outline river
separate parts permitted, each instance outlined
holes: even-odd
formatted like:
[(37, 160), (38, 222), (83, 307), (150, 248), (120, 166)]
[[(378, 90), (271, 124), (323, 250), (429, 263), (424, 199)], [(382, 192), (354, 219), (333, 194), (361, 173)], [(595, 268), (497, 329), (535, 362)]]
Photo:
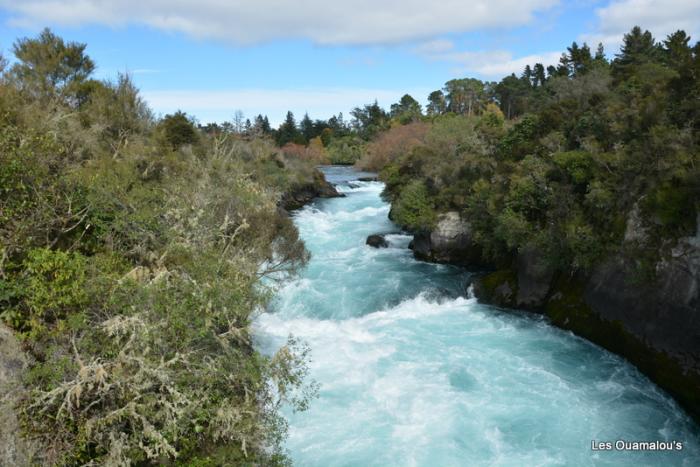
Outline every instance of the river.
[[(311, 377), (320, 384), (320, 395), (304, 413), (285, 412), (290, 428), (286, 446), (296, 466), (455, 466), (510, 465), (515, 466), (660, 465), (700, 466), (700, 442), (697, 425), (664, 393), (625, 360), (550, 324), (538, 315), (479, 304), (466, 290), (469, 273), (458, 268), (415, 261), (407, 247), (410, 238), (388, 220), (389, 205), (381, 200), (382, 183), (357, 181), (358, 174), (349, 168), (327, 167), (323, 172), (347, 197), (319, 200), (292, 214), (312, 258), (300, 277), (284, 286), (278, 293), (270, 312), (262, 314), (255, 323), (257, 346), (268, 353), (283, 344), (290, 333), (304, 340), (311, 347)], [(592, 442), (619, 441), (682, 441), (682, 451), (592, 451)], [(388, 232), (389, 249), (374, 249), (364, 244), (368, 234)]]

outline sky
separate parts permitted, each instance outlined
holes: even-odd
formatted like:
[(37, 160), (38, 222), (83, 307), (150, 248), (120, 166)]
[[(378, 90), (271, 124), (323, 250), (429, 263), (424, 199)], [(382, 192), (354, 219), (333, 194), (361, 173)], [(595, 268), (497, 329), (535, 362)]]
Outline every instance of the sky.
[(162, 115), (182, 109), (202, 123), (230, 121), (238, 109), (251, 119), (259, 113), (268, 115), (273, 126), (279, 124), (290, 109), (299, 120), (305, 113), (322, 120), (342, 111), (347, 118), (350, 109), (376, 100), (386, 108), (407, 92), (424, 104), (428, 94), (453, 78), (473, 77), (495, 81), (512, 72), (519, 74), (527, 63), (555, 64), (571, 41), (586, 42), (594, 49), (602, 41), (610, 58), (617, 52), (624, 33), (636, 24), (651, 31), (658, 40), (680, 28), (700, 40), (700, 0), (357, 0), (0, 0), (0, 51), (12, 61), (12, 45), (17, 38), (34, 36), (46, 26), (67, 40), (87, 43), (87, 52), (97, 64), (96, 78), (114, 80), (119, 73), (129, 73), (156, 114)]

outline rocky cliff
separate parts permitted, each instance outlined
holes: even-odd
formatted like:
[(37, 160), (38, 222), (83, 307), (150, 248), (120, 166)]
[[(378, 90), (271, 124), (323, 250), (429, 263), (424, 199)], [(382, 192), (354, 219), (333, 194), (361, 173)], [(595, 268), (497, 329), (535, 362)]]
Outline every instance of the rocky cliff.
[[(514, 267), (493, 272), (482, 277), (475, 283), (475, 293), (483, 301), (501, 306), (525, 308), (545, 313), (555, 325), (567, 329), (627, 358), (659, 385), (677, 398), (696, 418), (700, 418), (700, 215), (698, 215), (696, 235), (679, 239), (654, 266), (653, 279), (641, 279), (638, 274), (637, 259), (620, 253), (600, 264), (587, 275), (559, 273), (549, 270), (536, 250), (519, 252)], [(630, 215), (625, 236), (625, 242), (644, 240), (643, 233), (633, 211)]]

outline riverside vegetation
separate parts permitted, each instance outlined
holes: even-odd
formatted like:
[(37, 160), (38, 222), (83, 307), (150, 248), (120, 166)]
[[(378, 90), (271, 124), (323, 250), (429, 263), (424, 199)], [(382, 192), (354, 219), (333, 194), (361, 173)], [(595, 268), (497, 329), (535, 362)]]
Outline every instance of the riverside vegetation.
[[(319, 163), (342, 163), (380, 172), (393, 221), (420, 237), (438, 231), (446, 213), (467, 221), (471, 263), (497, 270), (481, 280), (484, 299), (506, 284), (517, 291), (518, 261), (532, 251), (549, 282), (536, 307), (550, 307), (555, 325), (585, 320), (575, 331), (628, 357), (692, 409), (700, 406), (695, 368), (686, 376), (664, 352), (651, 354), (617, 322), (614, 333), (593, 317), (582, 298), (584, 283), (610, 258), (628, 258), (625, 278), (637, 287), (650, 289), (680, 241), (695, 234), (699, 205), (700, 48), (681, 30), (660, 43), (639, 28), (632, 29), (614, 60), (574, 42), (555, 68), (536, 64), (497, 83), (457, 78), (429, 95), (425, 110), (408, 94), (386, 111), (375, 102), (353, 110), (347, 123), (341, 114), (325, 121), (304, 117), (298, 125), (291, 111), (276, 131), (262, 114), (250, 121), (238, 114), (232, 124), (198, 126), (183, 112), (155, 119), (126, 75), (111, 83), (90, 79), (94, 66), (81, 44), (67, 44), (47, 30), (38, 37), (15, 43), (16, 63), (9, 68), (3, 60), (0, 88), (0, 242), (0, 303), (3, 320), (10, 325), (31, 359), (17, 406), (23, 434), (41, 447), (37, 461), (49, 464), (177, 464), (181, 465), (280, 464), (287, 462), (281, 447), (286, 425), (277, 410), (283, 402), (303, 410), (316, 389), (306, 380), (305, 347), (293, 339), (272, 358), (252, 349), (249, 325), (254, 314), (268, 303), (272, 284), (301, 268), (309, 257), (293, 225), (278, 207), (296, 208), (316, 194), (332, 195), (312, 167)], [(670, 319), (684, 339), (692, 340), (697, 331)], [(523, 306), (510, 298), (503, 305)]]
[[(318, 175), (311, 163), (287, 158), (267, 139), (246, 139), (226, 133), (214, 135), (202, 131), (183, 113), (154, 118), (127, 75), (112, 81), (92, 80), (93, 62), (84, 52), (85, 44), (67, 43), (46, 29), (37, 37), (15, 42), (16, 61), (11, 67), (3, 60), (0, 81), (0, 303), (3, 321), (12, 328), (30, 362), (13, 403), (24, 442), (11, 454), (9, 438), (2, 438), (5, 460), (11, 464), (80, 465), (275, 465), (288, 463), (280, 446), (286, 427), (278, 409), (284, 402), (302, 410), (316, 389), (302, 380), (306, 371), (304, 346), (292, 339), (275, 355), (265, 357), (252, 348), (249, 326), (255, 313), (267, 304), (274, 283), (303, 266), (309, 256), (291, 221), (278, 207), (281, 193), (318, 183)], [(3, 416), (13, 407), (3, 404)], [(20, 430), (8, 424), (2, 430)]]
[(379, 171), (386, 184), (384, 195), (392, 204), (391, 219), (416, 235), (412, 246), (418, 258), (464, 265), (493, 271), (476, 282), (477, 297), (493, 304), (543, 311), (555, 323), (625, 356), (700, 417), (700, 330), (697, 323), (700, 292), (700, 42), (692, 46), (686, 33), (680, 30), (658, 43), (649, 32), (636, 27), (626, 34), (620, 51), (609, 61), (600, 46), (596, 53), (574, 42), (562, 56), (558, 67), (527, 66), (521, 76), (511, 75), (496, 83), (469, 79), (448, 81), (443, 89), (430, 94), (426, 116), (399, 102), (384, 123), (384, 130), (368, 142), (358, 166)]

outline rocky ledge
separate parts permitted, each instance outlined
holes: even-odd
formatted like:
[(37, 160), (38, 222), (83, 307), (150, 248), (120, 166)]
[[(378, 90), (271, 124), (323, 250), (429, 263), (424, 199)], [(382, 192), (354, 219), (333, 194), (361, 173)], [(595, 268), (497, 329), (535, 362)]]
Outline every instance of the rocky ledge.
[(338, 192), (334, 186), (326, 180), (324, 176), (319, 170), (314, 171), (314, 178), (312, 182), (296, 186), (284, 193), (280, 201), (280, 207), (288, 211), (298, 209), (311, 202), (315, 198), (325, 198), (342, 197), (346, 195)]

